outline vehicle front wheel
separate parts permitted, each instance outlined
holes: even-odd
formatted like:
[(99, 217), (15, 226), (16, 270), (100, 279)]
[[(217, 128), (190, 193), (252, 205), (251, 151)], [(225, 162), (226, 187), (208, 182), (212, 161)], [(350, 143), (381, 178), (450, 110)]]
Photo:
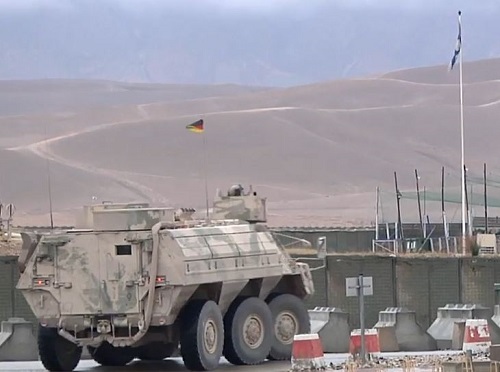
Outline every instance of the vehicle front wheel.
[(56, 329), (39, 326), (38, 339), (38, 347), (40, 359), (44, 367), (49, 371), (73, 371), (79, 363), (82, 352), (82, 348), (71, 342), (58, 334)]

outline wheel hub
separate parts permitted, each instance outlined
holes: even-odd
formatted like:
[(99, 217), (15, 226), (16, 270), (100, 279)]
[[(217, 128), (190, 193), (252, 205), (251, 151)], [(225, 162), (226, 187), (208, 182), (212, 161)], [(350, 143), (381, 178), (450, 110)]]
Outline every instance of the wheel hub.
[(297, 331), (298, 327), (298, 323), (297, 319), (294, 314), (287, 311), (282, 311), (284, 312), (279, 313), (276, 319), (275, 328), (275, 334), (277, 338), (281, 343), (285, 344), (289, 344), (293, 342), (293, 338)]
[(244, 341), (249, 347), (253, 349), (258, 348), (261, 344), (264, 338), (264, 334), (263, 323), (259, 316), (255, 314), (251, 314), (253, 315), (248, 316), (244, 323), (243, 328)]
[(217, 331), (216, 326), (214, 321), (210, 319), (206, 322), (204, 330), (204, 346), (207, 352), (211, 354), (212, 354), (216, 351), (217, 345)]

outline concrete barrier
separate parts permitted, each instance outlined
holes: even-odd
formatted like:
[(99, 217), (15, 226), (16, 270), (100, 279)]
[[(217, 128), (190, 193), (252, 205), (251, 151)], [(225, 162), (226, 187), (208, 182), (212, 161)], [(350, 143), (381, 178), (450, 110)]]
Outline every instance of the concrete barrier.
[(400, 351), (400, 349), (397, 341), (396, 330), (395, 326), (378, 326), (380, 327), (373, 328), (377, 329), (378, 333), (380, 352), (396, 352)]
[[(366, 329), (364, 338), (365, 350), (367, 354), (381, 353), (379, 338), (379, 334), (377, 329)], [(361, 349), (361, 329), (354, 329), (350, 335), (350, 340), (349, 353), (353, 355), (359, 354)]]
[(489, 319), (491, 316), (491, 309), (477, 304), (448, 304), (445, 306), (437, 309), (437, 317), (435, 320), (427, 330), (427, 333), (431, 335), (436, 342), (437, 348), (441, 350), (446, 349), (452, 349), (453, 343), (453, 337), (455, 322), (464, 322), (468, 319)]
[(350, 331), (348, 320), (349, 314), (337, 308), (325, 307), (317, 307), (312, 310), (308, 310), (309, 314), (311, 326), (311, 333), (315, 333), (319, 335), (322, 343), (324, 352), (329, 353), (346, 353), (349, 351)]
[(492, 343), (496, 344), (500, 344), (500, 305), (495, 305), (494, 308), (494, 313), (489, 323)]
[(38, 350), (35, 336), (33, 330), (33, 324), (30, 322), (22, 318), (10, 318), (6, 321), (1, 321), (0, 344), (0, 361), (31, 361), (38, 360)]
[(436, 342), (417, 322), (415, 312), (402, 307), (391, 307), (379, 312), (379, 319), (374, 328), (379, 330), (380, 347), (382, 352), (388, 351), (427, 351), (436, 350), (437, 347)]
[(486, 319), (468, 319), (465, 323), (464, 339), (463, 342), (462, 350), (466, 351), (470, 351), (474, 353), (484, 353), (488, 352), (491, 345), (491, 339), (488, 322)]
[(463, 346), (464, 339), (465, 333), (465, 325), (466, 321), (464, 320), (458, 320), (453, 323), (452, 340), (452, 344), (451, 349), (454, 350), (462, 350)]
[(490, 360), (493, 361), (500, 362), (500, 344), (492, 344), (489, 349)]
[(322, 344), (318, 334), (303, 334), (295, 335), (294, 338), (292, 348), (292, 357), (291, 359), (292, 371), (317, 370), (324, 370), (326, 366)]

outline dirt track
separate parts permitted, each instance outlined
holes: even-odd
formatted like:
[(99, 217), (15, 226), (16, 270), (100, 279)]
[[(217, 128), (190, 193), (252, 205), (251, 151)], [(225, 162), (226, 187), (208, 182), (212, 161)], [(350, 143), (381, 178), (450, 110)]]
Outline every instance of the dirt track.
[[(93, 201), (144, 201), (176, 207), (193, 207), (203, 214), (205, 204), (203, 186), (206, 170), (210, 200), (218, 187), (224, 191), (234, 183), (253, 186), (258, 193), (267, 197), (270, 226), (338, 226), (371, 225), (375, 218), (375, 188), (381, 188), (381, 222), (394, 221), (397, 216), (394, 195), (394, 171), (398, 173), (398, 184), (404, 197), (401, 201), (403, 222), (419, 221), (414, 189), (415, 185), (414, 169), (419, 169), (421, 188), (440, 196), (441, 165), (446, 167), (447, 214), (451, 223), (459, 221), (460, 183), (460, 155), (456, 79), (441, 66), (420, 70), (400, 71), (375, 77), (326, 82), (304, 86), (227, 94), (182, 95), (175, 99), (162, 100), (160, 93), (152, 99), (141, 85), (126, 93), (134, 96), (134, 102), (120, 103), (120, 97), (106, 85), (103, 89), (106, 94), (99, 107), (78, 107), (79, 100), (71, 101), (71, 108), (52, 103), (57, 108), (48, 113), (28, 113), (15, 116), (0, 116), (0, 127), (6, 135), (0, 139), (0, 171), (7, 176), (0, 181), (1, 200), (17, 204), (16, 225), (46, 224), (48, 220), (47, 169), (50, 164), (56, 224), (74, 224), (74, 211)], [(498, 91), (498, 59), (486, 64), (468, 64), (468, 70), (481, 69), (481, 79), (466, 81), (466, 151), (469, 183), (477, 183), (481, 179), (483, 162), (487, 162), (492, 186), (496, 186), (494, 176), (499, 174), (496, 118), (500, 109)], [(201, 136), (185, 131), (185, 125), (201, 115), (206, 121), (206, 149)], [(58, 89), (70, 96), (78, 90), (78, 97), (95, 94), (82, 87), (61, 82)], [(440, 202), (427, 198), (426, 210), (432, 222), (441, 220)], [(488, 191), (490, 214), (495, 216), (500, 203), (493, 187)], [(475, 195), (469, 199), (477, 204), (481, 197)], [(19, 106), (26, 98), (19, 96)]]

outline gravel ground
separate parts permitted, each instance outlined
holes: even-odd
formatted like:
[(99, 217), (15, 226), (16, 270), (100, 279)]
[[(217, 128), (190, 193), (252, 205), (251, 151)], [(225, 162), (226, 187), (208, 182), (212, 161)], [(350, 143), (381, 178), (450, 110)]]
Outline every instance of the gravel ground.
[[(341, 370), (353, 368), (382, 369), (386, 370), (399, 369), (433, 369), (445, 362), (460, 362), (464, 360), (464, 353), (460, 351), (437, 351), (433, 352), (421, 352), (405, 353), (401, 352), (395, 353), (382, 353), (372, 356), (363, 364), (359, 361), (355, 361), (348, 355), (345, 360), (338, 362), (329, 362), (329, 368), (336, 370)], [(486, 353), (477, 353), (473, 355), (473, 361), (489, 361), (489, 355)]]
[[(381, 353), (373, 357), (363, 367), (358, 363), (353, 364), (349, 354), (325, 354), (326, 371), (340, 370), (354, 371), (354, 368), (369, 371), (378, 371), (383, 370), (389, 372), (413, 371), (414, 372), (425, 371), (429, 372), (436, 369), (442, 362), (451, 361), (461, 361), (464, 353), (457, 351), (438, 351), (434, 352), (415, 352)], [(159, 362), (152, 362), (134, 361), (127, 366), (118, 370), (122, 371), (166, 371), (170, 372), (185, 371), (181, 358), (173, 358)], [(218, 370), (229, 372), (244, 371), (253, 372), (287, 372), (291, 370), (291, 362), (268, 362), (255, 366), (233, 366), (223, 359)], [(0, 371), (22, 371), (41, 372), (45, 370), (40, 362), (0, 362)], [(117, 371), (117, 368), (109, 368), (100, 366), (92, 360), (82, 360), (75, 371)], [(474, 355), (474, 360), (489, 360), (487, 354)]]

